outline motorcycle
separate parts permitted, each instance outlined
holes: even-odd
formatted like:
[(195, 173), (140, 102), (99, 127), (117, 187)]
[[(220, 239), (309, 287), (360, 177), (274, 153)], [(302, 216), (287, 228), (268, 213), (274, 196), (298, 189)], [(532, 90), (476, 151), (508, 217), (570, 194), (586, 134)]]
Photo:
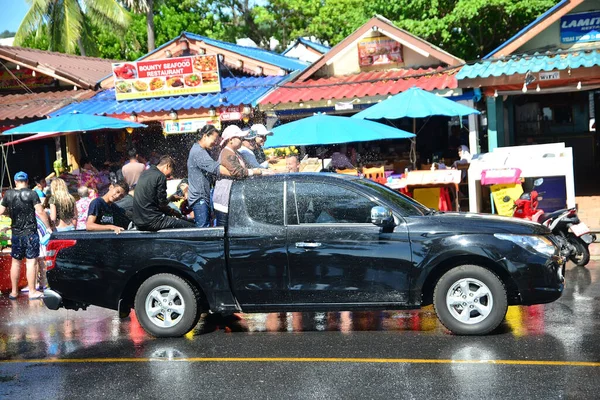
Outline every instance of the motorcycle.
[(534, 181), (533, 188), (530, 192), (525, 192), (515, 201), (513, 217), (526, 219), (543, 224), (548, 227), (561, 243), (564, 251), (560, 251), (570, 260), (578, 266), (584, 266), (588, 264), (590, 259), (589, 245), (596, 240), (595, 234), (591, 233), (586, 224), (580, 221), (575, 208), (567, 209), (563, 209), (550, 213), (544, 213), (544, 211), (538, 208), (542, 192), (538, 192), (534, 189), (543, 183), (543, 177)]

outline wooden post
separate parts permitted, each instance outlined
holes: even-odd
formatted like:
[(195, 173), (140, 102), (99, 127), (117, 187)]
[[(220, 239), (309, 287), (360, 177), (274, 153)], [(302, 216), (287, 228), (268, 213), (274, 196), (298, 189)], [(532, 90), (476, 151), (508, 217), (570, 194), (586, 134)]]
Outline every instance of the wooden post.
[(78, 137), (79, 133), (74, 134), (66, 135), (67, 152), (67, 162), (71, 167), (71, 171), (79, 169), (79, 165), (78, 162), (80, 158), (79, 138)]

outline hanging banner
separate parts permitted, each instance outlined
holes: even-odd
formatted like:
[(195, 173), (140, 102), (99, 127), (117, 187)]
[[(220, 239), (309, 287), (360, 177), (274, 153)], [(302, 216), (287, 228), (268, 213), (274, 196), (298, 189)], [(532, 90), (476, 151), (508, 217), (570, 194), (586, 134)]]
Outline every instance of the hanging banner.
[(371, 37), (362, 39), (358, 44), (359, 61), (359, 65), (363, 67), (401, 63), (403, 62), (402, 55), (402, 45), (394, 40), (386, 36), (380, 36), (378, 37)]
[(194, 118), (190, 119), (162, 121), (163, 129), (163, 134), (168, 135), (190, 133), (195, 133), (199, 129), (203, 127), (208, 124), (213, 125), (219, 130), (221, 129), (221, 125), (219, 121), (216, 121), (211, 118)]
[(560, 33), (561, 43), (590, 42), (600, 41), (600, 12), (596, 11), (594, 12), (588, 12), (573, 14), (569, 14), (561, 17), (560, 26)]
[(112, 65), (116, 97), (117, 101), (136, 99), (161, 97), (220, 92), (221, 86), (217, 55), (202, 55), (158, 60), (118, 63)]
[(29, 88), (38, 88), (51, 87), (55, 86), (55, 78), (41, 74), (34, 75), (32, 70), (25, 68), (16, 69), (12, 68), (8, 70), (4, 69), (0, 70), (0, 90), (23, 90), (23, 88), (19, 81)]

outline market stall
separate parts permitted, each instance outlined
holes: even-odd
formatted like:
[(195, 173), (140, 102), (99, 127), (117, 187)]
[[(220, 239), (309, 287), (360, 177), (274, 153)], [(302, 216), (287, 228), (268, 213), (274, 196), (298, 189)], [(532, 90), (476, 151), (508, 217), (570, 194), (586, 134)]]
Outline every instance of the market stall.
[[(519, 177), (527, 182), (543, 177), (546, 186), (536, 190), (546, 193), (538, 206), (548, 212), (566, 207), (575, 207), (575, 191), (572, 148), (566, 147), (564, 143), (554, 143), (556, 144), (535, 145), (495, 148), (492, 152), (478, 155), (471, 161), (468, 173), (469, 195), (469, 206), (471, 212), (482, 212), (484, 197), (488, 197), (484, 192), (486, 184), (496, 184), (496, 180), (484, 179), (492, 174), (498, 176), (514, 176), (514, 170), (519, 169)], [(507, 182), (508, 186), (515, 182)]]

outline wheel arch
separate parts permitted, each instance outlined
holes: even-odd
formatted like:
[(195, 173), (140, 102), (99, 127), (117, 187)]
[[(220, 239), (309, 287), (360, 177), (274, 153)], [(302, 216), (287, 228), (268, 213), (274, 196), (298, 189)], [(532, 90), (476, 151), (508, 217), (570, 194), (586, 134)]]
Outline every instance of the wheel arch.
[(518, 286), (507, 270), (501, 265), (486, 257), (475, 255), (462, 255), (449, 258), (442, 261), (429, 270), (421, 289), (421, 305), (425, 306), (433, 303), (433, 295), (435, 287), (440, 278), (447, 272), (452, 269), (459, 266), (468, 264), (480, 266), (489, 270), (497, 275), (502, 281), (506, 287), (509, 306), (510, 305), (520, 304), (520, 298)]
[(200, 307), (205, 310), (210, 309), (210, 304), (208, 300), (207, 293), (200, 283), (194, 277), (191, 273), (173, 266), (158, 265), (154, 265), (141, 270), (132, 276), (127, 282), (121, 293), (118, 308), (119, 316), (122, 318), (127, 316), (134, 307), (134, 301), (136, 293), (143, 282), (152, 276), (163, 273), (175, 275), (187, 281), (200, 295)]

